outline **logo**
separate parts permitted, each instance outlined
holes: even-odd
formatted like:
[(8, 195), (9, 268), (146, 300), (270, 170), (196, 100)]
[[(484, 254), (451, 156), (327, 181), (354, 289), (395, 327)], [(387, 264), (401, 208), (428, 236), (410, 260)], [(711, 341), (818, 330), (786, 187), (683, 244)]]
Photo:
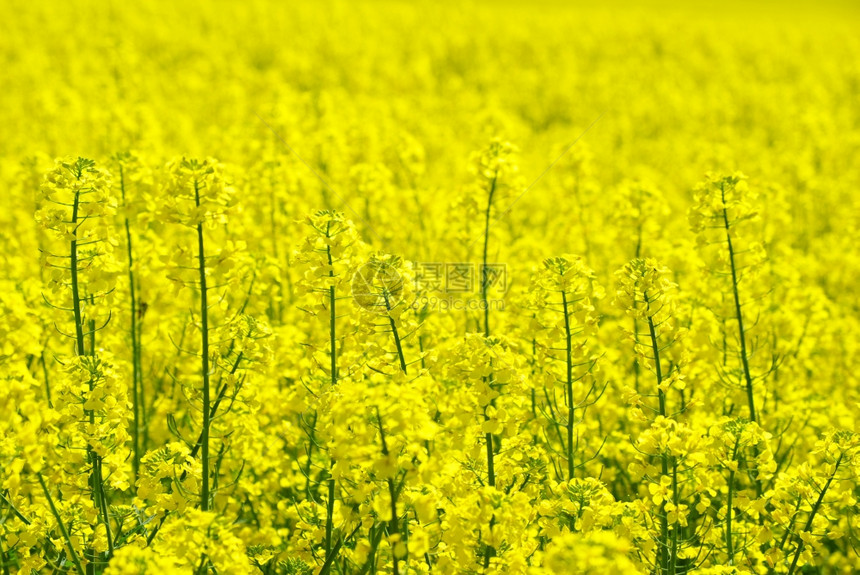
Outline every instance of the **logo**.
[(401, 259), (396, 256), (387, 256), (383, 257), (373, 257), (359, 268), (353, 276), (351, 283), (352, 296), (359, 307), (373, 313), (386, 313), (398, 305), (404, 297), (404, 290), (403, 279), (398, 270)]

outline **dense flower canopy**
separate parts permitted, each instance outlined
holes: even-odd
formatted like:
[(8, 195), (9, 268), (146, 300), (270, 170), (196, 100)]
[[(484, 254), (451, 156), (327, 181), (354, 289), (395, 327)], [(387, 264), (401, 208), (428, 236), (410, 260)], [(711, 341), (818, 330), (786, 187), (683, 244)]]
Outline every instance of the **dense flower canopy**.
[(603, 8), (500, 3), (312, 2), (146, 2), (136, 6), (75, 0), (16, 5), (0, 29), (0, 184), (0, 552), (1, 573), (350, 575), (379, 574), (846, 574), (860, 571), (860, 370), (858, 157), (860, 141), (858, 9), (832, 0), (819, 7), (727, 4), (700, 12), (659, 2), (647, 9), (615, 1)]

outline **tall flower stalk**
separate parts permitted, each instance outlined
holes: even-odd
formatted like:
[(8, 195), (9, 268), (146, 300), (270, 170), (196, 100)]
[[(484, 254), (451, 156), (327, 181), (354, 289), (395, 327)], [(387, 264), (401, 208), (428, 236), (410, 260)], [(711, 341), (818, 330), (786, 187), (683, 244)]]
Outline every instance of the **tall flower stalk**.
[(136, 159), (130, 153), (116, 155), (115, 159), (118, 165), (120, 194), (124, 210), (123, 224), (125, 232), (127, 261), (127, 273), (129, 288), (129, 307), (130, 325), (129, 329), (132, 351), (132, 411), (133, 415), (132, 436), (133, 451), (132, 458), (133, 475), (136, 481), (139, 474), (139, 468), (142, 451), (145, 447), (142, 443), (143, 427), (142, 423), (145, 393), (143, 387), (141, 357), (141, 315), (138, 300), (133, 238), (130, 219), (131, 203), (127, 197), (128, 177), (127, 170), (136, 163)]
[[(588, 338), (597, 333), (598, 317), (593, 303), (604, 294), (595, 278), (594, 272), (586, 266), (580, 256), (565, 255), (544, 260), (542, 269), (533, 277), (530, 292), (535, 313), (532, 325), (538, 329), (535, 342), (535, 348), (545, 376), (544, 396), (547, 403), (541, 408), (554, 429), (563, 428), (565, 437), (558, 434), (561, 446), (562, 460), (566, 462), (566, 471), (563, 475), (568, 481), (573, 479), (577, 468), (586, 466), (585, 456), (578, 465), (579, 433), (576, 427), (583, 421), (586, 410), (600, 398), (602, 391), (595, 376), (597, 358), (589, 348)], [(563, 387), (563, 410), (554, 399), (558, 383)]]
[(184, 285), (195, 286), (199, 299), (200, 359), (200, 383), (202, 419), (200, 437), (201, 485), (199, 499), (200, 510), (208, 511), (211, 507), (213, 462), (210, 451), (210, 435), (212, 420), (212, 403), (211, 382), (212, 372), (210, 342), (211, 336), (209, 294), (210, 289), (208, 278), (213, 271), (209, 264), (204, 230), (207, 224), (227, 223), (227, 210), (232, 200), (232, 189), (225, 181), (220, 164), (214, 159), (201, 160), (181, 158), (168, 165), (169, 174), (167, 204), (162, 208), (169, 218), (193, 229), (196, 237), (196, 248), (187, 262), (182, 262), (179, 268), (180, 273), (194, 269), (197, 278), (179, 278)]
[[(486, 191), (486, 207), (484, 211), (483, 245), (481, 266), (479, 275), (480, 281), (481, 307), (483, 311), (483, 336), (489, 340), (491, 334), (488, 295), (492, 278), (488, 264), (491, 219), (494, 213), (494, 202), (498, 203), (498, 197), (501, 187), (509, 188), (511, 178), (518, 168), (513, 160), (518, 149), (514, 146), (495, 137), (484, 150), (473, 157), (473, 169), (478, 179), (478, 186)], [(496, 437), (488, 430), (485, 435), (485, 442), (488, 484), (491, 488), (496, 486), (495, 458), (498, 447)], [(485, 425), (492, 420), (487, 408), (495, 408), (494, 397), (484, 409)], [(488, 566), (491, 558), (497, 552), (491, 546), (487, 546), (484, 564)], [(494, 379), (492, 372), (484, 378), (485, 384), (492, 388)], [(492, 517), (488, 528), (492, 529), (496, 517)]]
[[(112, 416), (104, 398), (121, 392), (108, 371), (110, 367), (96, 354), (95, 333), (104, 328), (110, 318), (110, 311), (101, 317), (96, 303), (110, 294), (115, 276), (111, 254), (110, 223), (116, 204), (110, 194), (110, 179), (108, 173), (97, 168), (92, 160), (79, 158), (75, 160), (61, 160), (46, 176), (41, 193), (46, 207), (38, 211), (37, 218), (64, 245), (65, 253), (61, 255), (49, 252), (45, 254), (49, 266), (55, 268), (53, 292), (67, 292), (70, 307), (52, 305), (46, 295), (45, 300), (53, 307), (72, 314), (73, 325), (74, 357), (65, 361), (68, 381), (63, 384), (60, 398), (72, 415), (80, 403), (84, 420), (78, 424), (83, 432), (89, 477), (87, 483), (90, 498), (99, 523), (103, 526), (106, 540), (106, 560), (113, 555), (113, 539), (108, 497), (103, 469), (103, 459), (114, 441), (123, 441), (123, 429), (105, 433), (100, 432), (101, 422)], [(87, 571), (94, 572), (96, 553), (91, 549), (86, 551)], [(81, 394), (78, 382), (83, 383), (85, 391)]]
[[(710, 176), (695, 188), (696, 203), (689, 215), (690, 224), (704, 253), (707, 265), (715, 280), (728, 277), (728, 288), (731, 294), (731, 304), (723, 317), (729, 317), (737, 326), (736, 335), (738, 346), (737, 353), (742, 384), (745, 393), (749, 420), (758, 423), (761, 415), (756, 404), (755, 378), (750, 363), (752, 351), (748, 340), (749, 328), (745, 322), (744, 310), (754, 299), (754, 293), (745, 299), (740, 292), (743, 279), (754, 279), (767, 257), (761, 242), (747, 240), (739, 247), (746, 223), (757, 220), (758, 211), (754, 204), (755, 195), (750, 191), (743, 173), (736, 173), (729, 176)], [(767, 289), (760, 289), (761, 294)]]
[[(398, 256), (384, 253), (377, 253), (372, 255), (354, 276), (352, 284), (354, 299), (365, 312), (364, 317), (373, 333), (388, 334), (394, 351), (382, 353), (380, 368), (370, 366), (372, 370), (385, 373), (387, 367), (393, 364), (397, 366), (387, 379), (387, 385), (393, 387), (402, 382), (409, 371), (409, 363), (406, 358), (406, 339), (418, 330), (418, 321), (410, 316), (415, 312), (411, 308), (413, 295), (409, 280), (409, 271)], [(398, 508), (402, 489), (409, 471), (393, 465), (391, 469), (382, 469), (390, 503), (390, 515), (387, 525), (389, 538), (392, 543), (392, 572), (399, 575), (401, 559), (408, 566), (408, 546), (409, 533), (408, 514), (402, 520)], [(401, 454), (390, 449), (382, 416), (378, 405), (374, 406), (376, 423), (380, 438), (382, 460), (395, 462)]]
[[(324, 376), (327, 381), (320, 386), (320, 395), (335, 394), (340, 380), (340, 350), (338, 345), (343, 335), (338, 330), (339, 307), (338, 302), (345, 297), (342, 292), (348, 285), (353, 253), (359, 241), (354, 225), (339, 212), (329, 211), (320, 211), (306, 218), (305, 222), (310, 229), (298, 251), (297, 260), (307, 267), (305, 275), (299, 287), (306, 291), (307, 301), (302, 309), (314, 316), (325, 317), (327, 340), (320, 350), (316, 342), (308, 342), (316, 363), (328, 366), (328, 373)], [(325, 481), (324, 563), (323, 571), (328, 572), (343, 544), (343, 539), (335, 541), (335, 502), (337, 495), (337, 479), (334, 472), (337, 462), (332, 456), (325, 472), (328, 476)], [(313, 424), (309, 431), (309, 437), (313, 437), (318, 420), (318, 413), (312, 415)], [(307, 472), (309, 477), (312, 455), (309, 447), (307, 454)]]
[[(615, 304), (628, 315), (646, 324), (648, 328), (647, 344), (640, 341), (636, 332), (631, 333), (635, 352), (642, 364), (652, 371), (656, 380), (655, 393), (647, 395), (657, 398), (656, 407), (637, 400), (637, 407), (647, 409), (656, 415), (654, 425), (660, 427), (674, 424), (672, 420), (677, 413), (670, 410), (667, 393), (671, 389), (683, 389), (684, 385), (680, 370), (681, 361), (675, 362), (669, 367), (663, 356), (673, 345), (681, 333), (674, 316), (675, 311), (673, 293), (676, 286), (669, 278), (670, 271), (655, 260), (636, 258), (616, 272), (617, 282)], [(653, 486), (658, 494), (660, 531), (657, 541), (658, 573), (675, 575), (678, 561), (678, 531), (680, 527), (675, 513), (676, 522), (670, 521), (669, 503), (676, 509), (680, 504), (678, 497), (678, 461), (661, 442), (654, 442), (660, 457), (660, 476)]]
[[(478, 185), (486, 192), (486, 206), (484, 210), (483, 243), (481, 266), (479, 275), (480, 279), (480, 300), (483, 317), (482, 327), (484, 336), (488, 339), (491, 335), (490, 318), (490, 309), (488, 297), (492, 279), (489, 262), (490, 225), (501, 188), (509, 188), (513, 177), (518, 169), (514, 161), (517, 150), (512, 144), (496, 138), (492, 140), (486, 148), (473, 157), (473, 169), (478, 179)], [(496, 441), (492, 433), (488, 432), (485, 436), (488, 480), (489, 486), (496, 486), (495, 470)], [(492, 374), (489, 374), (486, 381), (492, 381)], [(485, 412), (484, 417), (489, 420), (490, 416)]]

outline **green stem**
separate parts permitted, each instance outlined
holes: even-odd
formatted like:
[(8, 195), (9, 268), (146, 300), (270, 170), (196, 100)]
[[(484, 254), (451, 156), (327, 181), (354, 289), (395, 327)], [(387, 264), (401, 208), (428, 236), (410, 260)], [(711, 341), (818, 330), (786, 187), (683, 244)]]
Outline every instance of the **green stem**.
[[(814, 519), (822, 504), (825, 496), (832, 482), (835, 477), (841, 463), (843, 456), (841, 453), (835, 464), (833, 472), (827, 480), (810, 512), (809, 516), (802, 532), (810, 532), (813, 524)], [(799, 533), (797, 539), (797, 546), (792, 562), (787, 575), (793, 575), (805, 544), (806, 543)]]
[(79, 558), (72, 544), (68, 531), (63, 523), (58, 511), (42, 476), (41, 473), (37, 473), (37, 478), (45, 494), (51, 511), (56, 521), (67, 546), (72, 560), (79, 575), (84, 575), (84, 571)]
[[(798, 515), (803, 499), (801, 495), (798, 495), (791, 517), (788, 523), (789, 526), (793, 526)], [(786, 528), (778, 546), (779, 549), (782, 550), (792, 533), (790, 528)]]
[[(729, 559), (728, 565), (734, 565), (734, 549), (732, 528), (733, 503), (735, 470), (730, 468), (728, 483), (728, 493), (725, 536), (726, 542), (727, 552)], [(736, 461), (737, 455), (739, 448), (740, 436), (738, 436), (733, 450), (732, 461)]]
[(40, 356), (40, 361), (42, 368), (43, 378), (45, 383), (46, 395), (49, 407), (53, 407), (53, 404), (51, 394), (51, 390), (50, 379), (48, 371), (47, 364), (45, 357), (46, 350), (43, 350)]
[(70, 261), (71, 281), (72, 299), (76, 338), (76, 347), (77, 355), (81, 356), (85, 355), (85, 343), (78, 276), (77, 230), (77, 225), (80, 197), (80, 192), (76, 192), (74, 198), (71, 222), (73, 229), (72, 236), (73, 238), (70, 243)]
[[(91, 458), (92, 469), (91, 473), (93, 493), (93, 501), (97, 504), (105, 526), (105, 531), (108, 544), (108, 552), (107, 557), (108, 561), (113, 555), (114, 551), (108, 508), (107, 495), (104, 485), (103, 474), (102, 459), (88, 444), (88, 452)], [(88, 325), (90, 337), (90, 356), (95, 357), (96, 341), (95, 342), (96, 326), (95, 320), (89, 320)], [(91, 409), (88, 413), (91, 426), (95, 426), (95, 413)], [(89, 386), (91, 392), (93, 389), (93, 381), (91, 377)], [(92, 296), (89, 302), (94, 303)]]
[[(331, 384), (334, 388), (338, 381), (337, 362), (336, 331), (336, 299), (335, 295), (333, 259), (330, 245), (327, 245), (326, 250), (329, 267), (329, 276), (332, 282), (329, 288), (330, 330), (330, 356)], [(334, 515), (334, 503), (336, 484), (334, 477), (328, 477), (328, 493), (326, 513), (326, 522), (325, 549), (327, 558), (332, 557), (332, 538)], [(330, 222), (326, 228), (326, 237), (330, 237)], [(335, 461), (331, 460), (331, 468), (335, 466)]]
[[(130, 328), (132, 347), (132, 380), (133, 384), (132, 391), (133, 417), (133, 457), (132, 461), (133, 475), (136, 482), (139, 474), (140, 450), (140, 400), (141, 394), (140, 343), (138, 339), (136, 287), (133, 269), (134, 263), (132, 238), (129, 220), (127, 216), (124, 221), (127, 244), (127, 256), (128, 276), (130, 291), (130, 314), (131, 324)], [(120, 163), (120, 187), (123, 204), (127, 206), (123, 165)]]
[[(397, 492), (393, 478), (388, 477), (387, 482), (391, 506), (391, 517), (389, 521), (389, 536), (400, 536), (398, 513), (397, 512)], [(389, 454), (383, 426), (377, 407), (377, 419), (381, 440), (383, 456), (387, 458)], [(391, 549), (393, 564), (393, 571), (394, 575), (399, 575), (399, 568), (398, 559), (395, 550), (395, 545)]]
[[(215, 402), (212, 406), (210, 414), (210, 421), (215, 418), (219, 407), (226, 395), (228, 388), (228, 384), (224, 383), (221, 388)], [(165, 514), (161, 518), (159, 523), (150, 533), (147, 537), (147, 544), (151, 544), (160, 529), (169, 515)], [(190, 458), (195, 458), (202, 447), (203, 437), (202, 429), (197, 440), (190, 453)], [(239, 352), (229, 375), (234, 375), (238, 369), (239, 365), (243, 358), (243, 352)], [(183, 471), (179, 478), (180, 485), (187, 476), (188, 471)]]
[(318, 415), (315, 409), (313, 412), (313, 423), (311, 424), (309, 434), (308, 432), (307, 456), (304, 473), (305, 477), (305, 494), (307, 499), (310, 499), (311, 495), (310, 486), (311, 488), (311, 466), (313, 458), (313, 450), (315, 443), (315, 437), (316, 423)]
[[(407, 367), (404, 354), (403, 349), (395, 321), (390, 314), (391, 308), (389, 299), (387, 293), (383, 292), (384, 301), (389, 317), (390, 324), (398, 355), (402, 372), (407, 374)], [(394, 534), (400, 534), (397, 511), (397, 492), (392, 478), (388, 478), (387, 482), (392, 509), (392, 517), (389, 523), (389, 531)], [(382, 450), (383, 456), (387, 457), (389, 453), (385, 437), (384, 430), (378, 408), (377, 409), (377, 415), (382, 445)], [(393, 566), (394, 575), (399, 575), (398, 559), (394, 548), (392, 548)], [(404, 529), (406, 537), (408, 537), (408, 524)]]
[[(71, 220), (72, 230), (72, 239), (70, 243), (70, 264), (72, 299), (76, 340), (76, 352), (79, 357), (87, 355), (84, 328), (84, 319), (81, 305), (82, 301), (78, 265), (77, 237), (78, 227), (84, 222), (78, 223), (78, 216), (80, 204), (80, 191), (76, 191), (73, 203)], [(100, 480), (100, 461), (88, 441), (86, 450), (87, 460), (91, 467), (88, 482), (93, 503), (100, 512), (102, 520), (106, 527), (106, 533), (110, 533), (109, 519), (104, 502), (104, 490)], [(89, 356), (95, 356), (95, 321), (90, 319), (89, 324), (90, 337), (91, 335)], [(93, 410), (85, 410), (84, 415), (88, 418), (91, 428), (95, 423), (95, 416)], [(93, 391), (93, 380), (91, 375), (88, 383), (89, 391)], [(100, 492), (103, 497), (98, 497)]]
[(99, 497), (100, 507), (104, 520), (106, 537), (108, 545), (108, 550), (107, 559), (110, 560), (114, 553), (114, 545), (109, 518), (107, 496), (104, 484), (102, 461), (101, 457), (94, 453), (97, 465), (97, 479), (99, 491)]
[[(665, 395), (661, 387), (663, 380), (660, 352), (653, 316), (648, 315), (648, 324), (658, 389), (659, 414), (665, 418), (667, 412)], [(672, 559), (668, 552), (669, 539), (668, 528), (668, 517), (665, 508), (665, 497), (660, 507), (661, 530), (659, 546), (661, 573), (668, 573)], [(662, 477), (668, 476), (668, 457), (667, 453), (661, 453), (661, 467)], [(646, 307), (650, 308), (651, 301), (648, 297), (647, 292), (643, 292), (643, 299)]]
[[(330, 357), (331, 383), (333, 386), (337, 384), (337, 358), (336, 335), (336, 299), (335, 295), (333, 259), (331, 251), (331, 246), (327, 245), (326, 250), (329, 269), (329, 276), (332, 283), (329, 287), (330, 330)], [(326, 229), (326, 237), (330, 239), (330, 222)]]
[(276, 196), (275, 177), (270, 177), (269, 187), (270, 189), (270, 204), (269, 223), (272, 242), (272, 250), (274, 259), (279, 269), (276, 281), (277, 285), (278, 295), (277, 309), (272, 310), (280, 325), (283, 320), (284, 296), (284, 291), (282, 273), (288, 274), (288, 268), (281, 268), (282, 264), (279, 246), (280, 242), (278, 236), (279, 227), (276, 222), (276, 215), (280, 213), (280, 208)]
[[(202, 511), (208, 511), (210, 495), (209, 490), (210, 475), (209, 462), (209, 443), (210, 411), (210, 382), (208, 316), (207, 285), (203, 227), (202, 222), (197, 224), (198, 249), (198, 262), (200, 281), (201, 305), (201, 346), (203, 390), (202, 388), (203, 413), (201, 451), (202, 473), (201, 506)], [(194, 190), (196, 207), (200, 208), (199, 182), (194, 180)]]
[(390, 313), (392, 308), (391, 309), (389, 298), (387, 293), (382, 293), (388, 315), (393, 337), (398, 355), (401, 370), (405, 375), (407, 372), (407, 368), (401, 340), (396, 323)]
[[(639, 393), (640, 375), (640, 367), (639, 358), (634, 354), (633, 362), (634, 382), (634, 388), (638, 394)], [(642, 226), (640, 225), (637, 231), (637, 240), (635, 248), (635, 253), (634, 257), (638, 259), (640, 258), (642, 239)], [(639, 340), (639, 326), (636, 317), (632, 317), (633, 329), (634, 348), (638, 348)], [(634, 293), (632, 305), (634, 310), (637, 308), (637, 301)]]
[(566, 292), (561, 290), (563, 308), (566, 344), (566, 395), (568, 411), (567, 424), (567, 457), (568, 479), (572, 480), (574, 476), (574, 454), (573, 435), (575, 420), (575, 410), (573, 398), (573, 376), (572, 337)]
[[(334, 511), (335, 481), (333, 477), (328, 478), (328, 491), (326, 517), (325, 536), (325, 544), (326, 556), (331, 555), (332, 545), (333, 519)], [(332, 467), (334, 466), (334, 462), (332, 462)]]
[(12, 575), (9, 568), (10, 562), (6, 552), (3, 548), (2, 544), (0, 544), (0, 562), (2, 562), (3, 574), (6, 575)]
[[(741, 362), (744, 375), (750, 420), (754, 423), (758, 421), (754, 395), (753, 384), (746, 345), (745, 330), (739, 292), (739, 282), (737, 271), (728, 215), (725, 205), (725, 189), (721, 183), (721, 197), (723, 204), (723, 219), (726, 235), (732, 282), (732, 289), (735, 308), (735, 313), (738, 325)], [(762, 483), (756, 472), (755, 484), (757, 496), (762, 496)], [(756, 459), (759, 454), (757, 444), (753, 450)]]
[[(669, 539), (668, 530), (668, 516), (665, 507), (665, 497), (661, 503), (659, 513), (661, 525), (661, 529), (659, 545), (660, 561), (660, 573), (668, 573), (669, 564), (668, 543)], [(664, 452), (661, 456), (661, 477), (668, 476), (668, 457)]]
[(333, 549), (327, 555), (324, 563), (320, 570), (319, 575), (327, 575), (343, 544), (348, 541), (357, 533), (361, 526), (361, 521), (355, 528), (345, 539), (340, 537)]
[[(655, 326), (653, 320), (653, 316), (648, 316), (648, 324), (652, 350), (654, 355), (655, 369), (655, 374), (657, 379), (658, 389), (659, 415), (666, 417), (667, 412), (665, 394), (661, 386), (663, 381), (663, 377), (660, 356), (660, 351)], [(651, 303), (646, 292), (643, 295), (646, 305), (650, 306)]]
[[(485, 437), (486, 449), (488, 465), (488, 482), (490, 486), (494, 487), (496, 483), (495, 481), (494, 458), (494, 449), (493, 442), (494, 442), (492, 433), (486, 432)], [(485, 415), (486, 420), (490, 419)]]
[(489, 308), (487, 300), (487, 296), (489, 284), (489, 280), (487, 267), (488, 255), (489, 231), (492, 204), (497, 182), (497, 173), (492, 179), (488, 195), (488, 200), (485, 215), (485, 223), (481, 280), (481, 300), (484, 311), (484, 332), (486, 337), (490, 336), (489, 315)]
[[(485, 337), (490, 337), (489, 312), (489, 308), (487, 300), (488, 284), (489, 284), (487, 267), (490, 219), (492, 204), (497, 182), (497, 173), (492, 179), (489, 190), (487, 206), (485, 214), (485, 223), (481, 280), (481, 300), (484, 311), (484, 333)], [(490, 486), (495, 486), (494, 451), (494, 439), (492, 433), (485, 433), (488, 474), (488, 481)], [(492, 375), (484, 380), (492, 380)], [(488, 419), (485, 413), (485, 418)]]
[[(678, 520), (676, 520), (672, 530), (672, 544), (669, 561), (670, 561), (669, 571), (670, 575), (675, 575), (677, 567), (678, 531), (680, 527)], [(672, 459), (672, 476), (673, 498), (673, 502), (676, 512), (676, 516), (678, 513), (679, 497), (678, 490), (677, 467), (677, 458), (673, 456)]]
[[(753, 391), (753, 385), (746, 348), (745, 331), (739, 293), (739, 284), (735, 260), (735, 256), (728, 217), (727, 209), (723, 207), (723, 218), (726, 234), (731, 272), (733, 297), (734, 299), (736, 319), (738, 323), (740, 352), (746, 387), (750, 420), (757, 423), (757, 415)], [(725, 195), (724, 186), (721, 185), (721, 192), (723, 204), (725, 205)]]
[[(220, 405), (226, 396), (229, 387), (227, 383), (224, 383), (221, 387), (214, 403), (212, 404), (210, 412), (210, 421), (214, 419), (218, 411)], [(201, 449), (203, 444), (203, 435), (202, 430), (195, 444), (190, 453), (190, 457), (194, 458)], [(239, 352), (229, 374), (234, 375), (244, 357), (243, 352)], [(188, 472), (184, 471), (180, 478), (180, 482), (186, 478)]]
[[(0, 491), (0, 500), (7, 505), (15, 516), (27, 526), (31, 525), (31, 521), (25, 517), (5, 495)], [(8, 489), (7, 492), (8, 495)]]
[[(487, 339), (490, 335), (489, 312), (487, 297), (489, 285), (489, 273), (487, 267), (490, 220), (492, 205), (497, 183), (498, 172), (495, 172), (490, 185), (486, 210), (481, 276), (481, 300), (484, 313), (484, 334)], [(485, 436), (488, 476), (488, 482), (491, 487), (495, 487), (496, 483), (495, 476), (494, 447), (494, 438), (492, 433), (487, 432)], [(489, 566), (490, 559), (496, 554), (495, 549), (488, 545), (486, 551), (484, 562), (485, 568)], [(483, 378), (491, 388), (493, 375)], [(490, 529), (495, 524), (495, 515), (490, 519)], [(484, 414), (485, 420), (489, 419), (485, 410)], [(490, 400), (490, 405), (494, 405), (494, 400)]]

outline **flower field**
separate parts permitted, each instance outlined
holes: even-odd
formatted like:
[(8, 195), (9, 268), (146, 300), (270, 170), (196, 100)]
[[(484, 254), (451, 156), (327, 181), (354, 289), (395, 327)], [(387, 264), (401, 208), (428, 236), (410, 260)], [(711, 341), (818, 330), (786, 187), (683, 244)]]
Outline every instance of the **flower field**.
[(6, 15), (0, 27), (0, 190), (0, 574), (138, 575), (613, 574), (849, 574), (860, 572), (860, 39), (860, 9), (852, 3), (676, 5), (661, 1), (578, 7), (561, 2), (266, 2), (71, 2), (3, 2)]

